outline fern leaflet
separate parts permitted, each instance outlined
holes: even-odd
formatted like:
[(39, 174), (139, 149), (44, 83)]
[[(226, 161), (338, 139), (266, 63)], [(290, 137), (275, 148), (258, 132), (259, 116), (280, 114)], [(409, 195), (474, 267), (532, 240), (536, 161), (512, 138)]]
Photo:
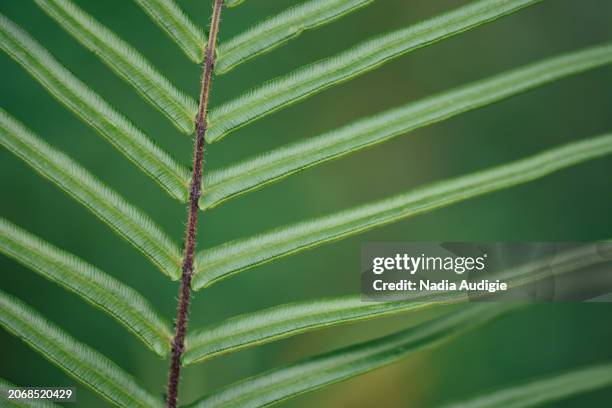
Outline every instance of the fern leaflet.
[(462, 310), (395, 334), (320, 355), (261, 374), (236, 383), (211, 394), (191, 406), (195, 408), (230, 407), (236, 408), (243, 407), (255, 408), (271, 405), (346, 379), (386, 366), (423, 350), (430, 349), (493, 320), (515, 309), (517, 305), (499, 304), (469, 304)]
[(231, 275), (264, 263), (328, 242), (340, 239), (377, 227), (488, 193), (531, 181), (567, 167), (612, 153), (612, 133), (572, 143), (543, 152), (534, 156), (489, 169), (437, 183), (389, 198), (360, 206), (323, 217), (283, 227), (251, 237), (237, 240), (211, 248), (198, 254), (198, 273), (194, 278), (194, 286), (196, 290), (210, 285)]
[(175, 42), (192, 61), (197, 63), (202, 61), (203, 57), (204, 45), (207, 41), (206, 37), (203, 33), (185, 14), (174, 0), (135, 0), (138, 5), (144, 10), (157, 25), (165, 31), (167, 35), (175, 41)]
[(59, 63), (55, 59), (51, 54), (20, 28), (0, 13), (0, 47), (21, 65), (53, 95), (81, 118), (148, 175), (156, 181), (172, 196), (182, 201), (186, 200), (188, 180), (188, 170), (173, 159), (119, 113)]
[(55, 149), (28, 130), (0, 108), (0, 143), (32, 167), (40, 174), (54, 183), (112, 228), (117, 233), (138, 249), (162, 271), (173, 279), (177, 279), (180, 273), (180, 250), (172, 240), (142, 211), (129, 203), (66, 155)]
[(0, 252), (15, 259), (44, 277), (75, 293), (91, 304), (109, 314), (145, 343), (148, 347), (162, 357), (168, 353), (171, 334), (168, 325), (138, 292), (75, 256), (55, 247), (0, 217)]
[(17, 299), (0, 291), (0, 323), (5, 329), (21, 339), (37, 352), (62, 369), (69, 375), (109, 401), (118, 407), (133, 408), (137, 407), (148, 408), (163, 407), (162, 401), (148, 393), (135, 381), (133, 377), (126, 373), (118, 366), (96, 351), (74, 339), (43, 317), (33, 309)]
[(297, 102), (317, 92), (371, 70), (394, 58), (460, 33), (475, 28), (526, 7), (537, 3), (542, 0), (482, 0), (408, 28), (399, 30), (370, 40), (337, 55), (297, 70), (285, 76), (272, 80), (234, 100), (228, 102), (211, 111), (207, 138), (208, 142), (215, 142), (231, 132), (259, 118)]
[(147, 101), (167, 116), (176, 127), (185, 133), (193, 133), (195, 114), (197, 109), (195, 101), (176, 88), (161, 74), (135, 49), (68, 0), (35, 0), (36, 4), (40, 7), (77, 40), (101, 59), (108, 66), (122, 78), (132, 85)]
[(226, 168), (208, 172), (204, 182), (206, 194), (200, 199), (200, 205), (203, 209), (215, 207), (224, 201), (280, 180), (290, 175), (316, 165), (344, 156), (422, 127), (448, 119), (458, 114), (479, 108), (571, 75), (612, 63), (612, 44), (604, 44), (549, 59), (517, 69), (415, 102), (353, 122), (348, 125), (302, 141), (267, 152), (261, 155), (230, 166)]
[(375, 0), (310, 0), (292, 7), (274, 16), (267, 19), (224, 43), (219, 47), (218, 58), (215, 68), (216, 74), (223, 74), (243, 63), (282, 45), (292, 39), (300, 35), (303, 31), (313, 29), (326, 24), (369, 4)]
[(608, 363), (579, 369), (545, 378), (537, 379), (519, 385), (513, 386), (475, 398), (475, 399), (445, 406), (445, 408), (526, 408), (533, 407), (603, 388), (612, 386), (612, 363)]
[[(326, 298), (285, 304), (233, 317), (191, 332), (187, 339), (187, 350), (183, 359), (184, 364), (191, 364), (224, 354), (274, 341), (317, 329), (404, 313), (413, 313), (444, 305), (468, 302), (476, 297), (460, 292), (440, 292), (432, 293), (422, 292), (407, 300), (384, 302), (367, 302), (359, 295)], [(498, 279), (506, 283), (511, 288), (524, 287), (538, 281), (572, 273), (580, 273), (584, 268), (606, 262), (606, 258), (592, 246), (586, 246), (573, 249), (489, 276), (490, 282)], [(549, 268), (552, 264), (556, 265), (553, 275)]]

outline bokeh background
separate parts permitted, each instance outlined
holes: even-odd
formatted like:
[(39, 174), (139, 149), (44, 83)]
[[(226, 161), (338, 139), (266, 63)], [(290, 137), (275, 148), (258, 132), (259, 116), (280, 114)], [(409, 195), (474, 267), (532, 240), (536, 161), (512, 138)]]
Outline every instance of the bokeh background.
[[(407, 190), (429, 182), (507, 162), (564, 143), (612, 130), (612, 69), (607, 67), (553, 84), (497, 104), (400, 137), (376, 147), (302, 173), (205, 213), (200, 224), (200, 249), (206, 247)], [(294, 300), (358, 292), (360, 248), (362, 241), (442, 240), (507, 241), (597, 240), (612, 237), (612, 161), (610, 157), (570, 168), (532, 183), (478, 198), (256, 268), (196, 294), (191, 310), (191, 328), (238, 314)], [(550, 0), (509, 17), (397, 59), (376, 70), (250, 125), (207, 149), (205, 168), (216, 168), (287, 143), (308, 138), (361, 117), (524, 64), (612, 39), (612, 2), (605, 0)], [(535, 376), (612, 359), (612, 304), (550, 304), (533, 306), (441, 347), (372, 373), (287, 402), (286, 407), (431, 407)], [(50, 242), (73, 253), (139, 290), (169, 319), (175, 314), (177, 284), (170, 282), (132, 248), (86, 210), (3, 148), (0, 152), (0, 214)], [(182, 238), (186, 211), (44, 90), (26, 72), (4, 54), (0, 56), (2, 107), (52, 144), (65, 151), (157, 221), (177, 242)], [(211, 104), (215, 106), (262, 82), (313, 61), (329, 56), (374, 35), (402, 27), (469, 1), (451, 0), (381, 0), (326, 27), (305, 34), (287, 45), (215, 79)], [(6, 257), (0, 256), (0, 282), (2, 289), (25, 300), (74, 337), (94, 347), (134, 375), (146, 388), (163, 393), (168, 362), (157, 359), (123, 328), (96, 309)], [(28, 0), (0, 0), (1, 11), (27, 30), (63, 63), (174, 156), (189, 164), (192, 144), (128, 86)], [(427, 317), (422, 315), (409, 318), (403, 316), (307, 334), (222, 357), (184, 370), (182, 400), (186, 403), (215, 388), (278, 365), (397, 330)], [(197, 96), (200, 72), (133, 2), (124, 0), (81, 0), (78, 4), (138, 49), (182, 90)], [(74, 381), (6, 332), (0, 332), (0, 376), (23, 386), (74, 386)], [(224, 12), (220, 40), (226, 40), (261, 19), (300, 1), (254, 0)], [(553, 404), (562, 407), (606, 406), (612, 399), (612, 390), (608, 389)], [(192, 19), (202, 25), (209, 23), (209, 0), (180, 0)], [(79, 407), (103, 407), (106, 403), (78, 384)]]

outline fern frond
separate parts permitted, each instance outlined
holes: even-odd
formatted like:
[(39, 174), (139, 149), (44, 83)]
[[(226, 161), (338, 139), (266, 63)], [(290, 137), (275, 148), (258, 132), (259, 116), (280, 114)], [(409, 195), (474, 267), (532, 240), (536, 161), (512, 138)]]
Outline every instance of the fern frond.
[(163, 407), (162, 401), (148, 393), (136, 382), (134, 378), (125, 372), (121, 368), (98, 352), (74, 339), (46, 319), (33, 309), (14, 297), (0, 291), (0, 323), (6, 330), (22, 340), (48, 360), (62, 369), (69, 375), (109, 401), (117, 406), (129, 408), (140, 407), (146, 408), (157, 407)]
[(308, 168), (382, 142), (415, 129), (442, 121), (464, 112), (476, 109), (562, 78), (612, 63), (612, 42), (549, 59), (517, 69), (412, 103), (357, 121), (338, 129), (327, 132), (321, 135), (280, 148), (222, 169), (208, 172), (204, 182), (206, 194), (199, 200), (202, 209), (211, 208), (229, 199), (282, 179), (290, 175)]
[(237, 240), (211, 248), (199, 253), (197, 259), (197, 274), (194, 278), (194, 288), (199, 289), (246, 269), (328, 242), (341, 239), (377, 227), (488, 193), (531, 181), (567, 167), (612, 153), (612, 133), (567, 144), (527, 158), (489, 169), (423, 187), (410, 192), (343, 211), (327, 216), (276, 229), (256, 236)]
[(612, 363), (608, 363), (574, 370), (554, 376), (537, 379), (497, 391), (491, 392), (471, 400), (445, 406), (445, 408), (526, 408), (538, 406), (604, 388), (612, 386)]
[(180, 131), (191, 134), (194, 130), (195, 114), (197, 110), (196, 102), (175, 87), (144, 58), (140, 53), (69, 0), (35, 0), (36, 4), (41, 8), (77, 40), (96, 55), (108, 66), (122, 78), (132, 85), (148, 102), (162, 112)]
[(381, 66), (384, 62), (449, 37), (477, 27), (536, 3), (542, 0), (481, 0), (411, 27), (393, 32), (370, 40), (333, 57), (318, 62), (266, 83), (234, 100), (230, 101), (211, 111), (209, 118), (209, 129), (206, 136), (209, 142), (214, 142), (231, 132), (257, 119), (303, 99), (317, 92)]
[(16, 260), (46, 278), (75, 293), (88, 302), (109, 314), (144, 342), (149, 348), (163, 358), (169, 352), (171, 333), (168, 325), (145, 299), (138, 292), (75, 256), (55, 247), (0, 217), (0, 252)]
[[(187, 338), (187, 348), (182, 361), (187, 365), (203, 361), (210, 358), (307, 332), (329, 327), (404, 313), (413, 313), (440, 306), (467, 302), (475, 298), (464, 293), (455, 292), (423, 292), (415, 295), (408, 300), (384, 302), (364, 302), (361, 295), (334, 297), (290, 303), (232, 317), (223, 321), (192, 331)], [(487, 278), (491, 281), (499, 280), (505, 283), (512, 289), (528, 286), (539, 281), (571, 273), (579, 273), (587, 267), (609, 261), (591, 244), (569, 250), (491, 275)], [(551, 274), (550, 267), (554, 263), (555, 271)]]
[(60, 408), (60, 406), (52, 403), (45, 400), (32, 400), (10, 399), (4, 397), (8, 394), (8, 390), (11, 389), (22, 388), (17, 386), (2, 378), (0, 378), (0, 400), (5, 404), (10, 407), (27, 408)]
[(394, 334), (327, 353), (276, 369), (264, 373), (230, 385), (215, 392), (192, 405), (195, 408), (230, 407), (247, 407), (252, 408), (272, 405), (311, 391), (363, 374), (399, 361), (418, 352), (438, 346), (487, 323), (515, 309), (516, 305), (500, 304), (470, 304), (460, 311)]
[(173, 159), (99, 96), (56, 61), (52, 55), (12, 21), (0, 14), (0, 47), (24, 68), (54, 96), (94, 129), (142, 170), (161, 185), (169, 194), (183, 202), (186, 201), (189, 176), (188, 170)]
[(198, 63), (203, 60), (204, 50), (207, 40), (202, 30), (193, 23), (181, 9), (179, 5), (173, 0), (135, 0), (138, 5), (143, 9), (158, 26), (164, 30), (192, 61)]
[(217, 74), (222, 74), (255, 57), (270, 51), (279, 46), (300, 35), (303, 31), (315, 28), (333, 21), (374, 1), (375, 0), (310, 0), (292, 7), (276, 15), (271, 17), (220, 45), (215, 70)]
[(51, 181), (79, 202), (145, 255), (149, 259), (164, 273), (176, 280), (180, 275), (180, 265), (181, 253), (176, 244), (145, 214), (109, 188), (68, 156), (57, 150), (32, 133), (3, 110), (0, 108), (0, 143), (24, 161), (41, 175)]

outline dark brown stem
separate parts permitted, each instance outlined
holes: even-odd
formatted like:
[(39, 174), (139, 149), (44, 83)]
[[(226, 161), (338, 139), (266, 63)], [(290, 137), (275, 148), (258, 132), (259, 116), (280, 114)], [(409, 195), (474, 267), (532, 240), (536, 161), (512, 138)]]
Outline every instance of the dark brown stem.
[(201, 189), (203, 158), (207, 125), (206, 117), (212, 76), (215, 60), (215, 50), (222, 6), (224, 0), (215, 0), (211, 23), (208, 45), (205, 52), (205, 56), (199, 101), (199, 108), (195, 125), (196, 133), (194, 145), (193, 170), (190, 187), (185, 245), (182, 266), (182, 277), (179, 292), (179, 297), (175, 327), (175, 334), (172, 344), (172, 353), (168, 379), (166, 407), (171, 408), (176, 408), (178, 399), (178, 389), (180, 377), (181, 363), (187, 328), (193, 270), (194, 256), (196, 245), (197, 225), (199, 212), (198, 203), (201, 193)]

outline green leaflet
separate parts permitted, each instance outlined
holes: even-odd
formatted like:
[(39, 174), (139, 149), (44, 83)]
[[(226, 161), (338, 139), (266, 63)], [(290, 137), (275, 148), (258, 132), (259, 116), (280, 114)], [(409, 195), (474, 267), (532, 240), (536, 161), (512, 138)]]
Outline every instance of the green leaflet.
[(414, 301), (390, 302), (363, 302), (359, 294), (341, 297), (318, 299), (280, 305), (254, 312), (236, 316), (202, 328), (193, 330), (188, 334), (186, 351), (183, 357), (183, 364), (187, 365), (197, 363), (221, 355), (252, 347), (321, 328), (414, 311), (418, 311), (444, 304), (453, 303), (453, 299), (441, 300), (437, 304), (435, 299), (430, 303), (418, 303)]
[(83, 120), (91, 126), (142, 170), (155, 180), (172, 196), (182, 201), (186, 201), (189, 176), (188, 170), (173, 159), (107, 103), (54, 59), (52, 55), (20, 28), (0, 13), (0, 47), (22, 66), (52, 94)]
[(75, 256), (55, 247), (0, 217), (0, 252), (15, 259), (44, 277), (75, 293), (91, 304), (98, 307), (113, 317), (139, 338), (152, 350), (162, 357), (168, 354), (171, 336), (168, 325), (138, 292)]
[(174, 0), (135, 0), (138, 5), (147, 13), (154, 22), (166, 32), (192, 61), (198, 63), (202, 61), (207, 40), (204, 34), (185, 14)]
[(393, 32), (370, 40), (333, 57), (320, 61), (268, 82), (211, 111), (209, 117), (209, 129), (206, 136), (209, 142), (214, 142), (231, 132), (257, 119), (296, 102), (324, 89), (376, 68), (391, 59), (494, 20), (536, 3), (541, 0), (481, 0), (411, 27)]
[(73, 378), (87, 386), (93, 391), (117, 406), (129, 408), (141, 407), (146, 408), (163, 407), (162, 401), (150, 394), (138, 385), (134, 378), (125, 372), (118, 366), (93, 349), (77, 341), (47, 320), (37, 312), (16, 298), (0, 291), (0, 324), (9, 332), (18, 337), (47, 359), (62, 369)]
[(299, 36), (302, 32), (331, 22), (374, 1), (372, 0), (310, 0), (292, 7), (274, 16), (269, 18), (220, 45), (215, 69), (217, 74), (222, 74), (251, 59), (282, 45), (291, 39)]
[(562, 78), (612, 63), (612, 43), (608, 43), (542, 61), (483, 80), (354, 122), (346, 126), (303, 141), (279, 148), (228, 167), (207, 173), (204, 183), (205, 195), (199, 200), (202, 209), (215, 207), (224, 201), (282, 179), (292, 174), (308, 168), (343, 156), (413, 130), (450, 118), (461, 113), (481, 107)]
[(440, 182), (389, 198), (363, 205), (326, 216), (275, 229), (252, 237), (235, 240), (200, 252), (197, 257), (197, 273), (194, 279), (194, 288), (199, 289), (241, 271), (321, 244), (339, 239), (402, 219), (414, 216), (464, 200), (533, 180), (567, 167), (612, 153), (612, 133), (572, 143), (543, 152), (531, 157), (460, 177)]
[(445, 406), (445, 408), (524, 408), (533, 407), (603, 388), (612, 386), (612, 362), (607, 364), (597, 365), (575, 370), (547, 378), (535, 379), (519, 385), (513, 386), (475, 398), (475, 399)]
[(243, 3), (246, 0), (226, 0), (224, 3), (225, 6), (230, 7), (234, 7), (239, 5)]
[(195, 113), (197, 109), (196, 102), (175, 87), (161, 74), (135, 49), (68, 0), (35, 0), (36, 3), (77, 40), (94, 53), (107, 65), (120, 76), (134, 87), (148, 102), (165, 114), (178, 129), (185, 133), (193, 133), (194, 127)]
[(15, 399), (8, 399), (3, 398), (7, 393), (8, 389), (22, 388), (15, 385), (0, 377), (0, 402), (7, 403), (9, 407), (30, 408), (60, 408), (59, 405), (54, 404), (50, 402), (43, 400), (33, 400), (27, 401)]
[(463, 310), (394, 334), (320, 355), (255, 376), (228, 386), (210, 394), (191, 406), (198, 408), (226, 407), (239, 408), (250, 408), (268, 406), (355, 376), (360, 375), (395, 362), (421, 351), (432, 348), (480, 326), (516, 308), (514, 304), (468, 304)]
[[(191, 364), (224, 354), (322, 328), (403, 313), (412, 313), (439, 306), (469, 301), (468, 295), (460, 292), (430, 293), (423, 292), (409, 300), (386, 302), (363, 302), (361, 295), (344, 296), (290, 303), (236, 316), (191, 332), (187, 338), (187, 348), (183, 358), (183, 364)], [(498, 280), (506, 282), (510, 288), (522, 287), (543, 279), (551, 278), (550, 265), (555, 264), (554, 276), (580, 271), (586, 267), (608, 261), (594, 246), (587, 246), (573, 249), (517, 267), (489, 277), (490, 281)]]
[(175, 280), (180, 276), (180, 267), (181, 253), (175, 243), (142, 211), (129, 203), (69, 157), (54, 148), (32, 133), (0, 108), (0, 144), (22, 159), (44, 177), (50, 180), (106, 223), (117, 233), (133, 245), (146, 256), (163, 272)]

